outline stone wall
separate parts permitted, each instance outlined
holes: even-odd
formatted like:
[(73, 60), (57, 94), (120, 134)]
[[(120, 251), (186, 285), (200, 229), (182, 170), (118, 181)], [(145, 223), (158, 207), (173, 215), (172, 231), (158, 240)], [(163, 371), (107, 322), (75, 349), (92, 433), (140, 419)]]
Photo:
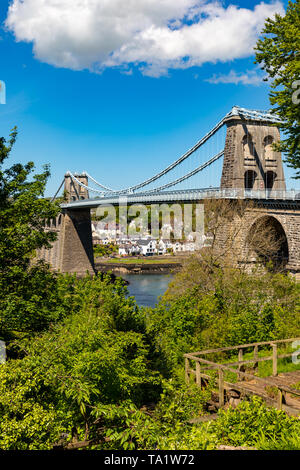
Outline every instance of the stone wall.
[(242, 216), (236, 215), (234, 218), (223, 225), (218, 232), (217, 237), (217, 242), (218, 250), (223, 251), (225, 243), (231, 243), (230, 251), (230, 255), (233, 265), (242, 265), (254, 263), (256, 259), (256, 255), (251, 250), (247, 241), (251, 228), (257, 221), (263, 217), (272, 217), (280, 223), (286, 235), (288, 247), (288, 261), (285, 268), (289, 270), (300, 279), (300, 203), (288, 202), (275, 202), (261, 201), (253, 207), (251, 203)]
[(45, 249), (39, 250), (38, 258), (44, 260), (50, 264), (53, 270), (65, 273), (76, 273), (81, 276), (87, 273), (94, 274), (95, 270), (94, 263), (91, 226), (90, 209), (66, 210), (58, 217), (56, 221), (52, 221), (45, 229), (57, 232), (57, 239), (53, 244), (51, 249)]
[[(267, 176), (271, 174), (277, 174), (272, 187), (273, 190), (286, 190), (281, 153), (271, 150), (268, 154), (266, 151), (266, 139), (270, 138), (274, 142), (280, 141), (280, 134), (278, 128), (267, 123), (243, 120), (239, 116), (235, 116), (228, 119), (227, 124), (227, 133), (224, 152), (224, 160), (221, 181), (221, 189), (232, 188), (236, 189), (245, 188), (245, 172), (254, 172), (256, 175), (252, 190), (262, 190), (266, 188), (266, 184)], [(245, 150), (245, 141), (247, 149), (247, 153)]]

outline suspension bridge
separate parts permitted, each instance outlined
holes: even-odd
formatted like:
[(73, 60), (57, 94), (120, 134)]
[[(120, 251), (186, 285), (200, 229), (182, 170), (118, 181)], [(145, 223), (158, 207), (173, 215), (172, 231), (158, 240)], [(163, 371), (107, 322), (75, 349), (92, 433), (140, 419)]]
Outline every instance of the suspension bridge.
[[(80, 174), (68, 171), (66, 175), (67, 184), (63, 181), (55, 197), (64, 184), (70, 197), (67, 205), (63, 205), (64, 208), (95, 207), (100, 204), (117, 204), (123, 199), (130, 203), (150, 203), (154, 202), (191, 201), (206, 198), (249, 198), (258, 199), (271, 198), (287, 200), (300, 199), (300, 191), (286, 191), (281, 158), (278, 152), (273, 151), (273, 144), (280, 139), (278, 127), (281, 123), (280, 119), (275, 115), (268, 112), (250, 110), (235, 105), (211, 130), (181, 156), (155, 174), (134, 185), (119, 189), (113, 188), (103, 182), (99, 182), (86, 171)], [(240, 126), (241, 140), (233, 142), (229, 130), (233, 125), (235, 132)], [(232, 146), (236, 154), (232, 156)], [(232, 174), (228, 176), (228, 169)]]
[[(254, 201), (255, 209), (249, 211), (241, 222), (245, 231), (238, 240), (236, 250), (242, 254), (249, 230), (261, 218), (265, 218), (275, 229), (283, 240), (282, 250), (287, 268), (300, 277), (300, 189), (287, 190), (284, 175), (281, 153), (275, 150), (274, 144), (280, 140), (280, 127), (282, 122), (276, 115), (265, 111), (249, 110), (235, 105), (213, 128), (189, 149), (175, 160), (142, 181), (120, 188), (116, 188), (104, 181), (100, 181), (86, 172), (80, 173), (68, 171), (53, 199), (57, 197), (64, 186), (65, 200), (61, 205), (62, 213), (56, 221), (51, 221), (48, 228), (58, 232), (58, 238), (50, 252), (46, 250), (39, 255), (51, 263), (54, 269), (64, 272), (94, 272), (90, 210), (101, 205), (144, 204), (158, 203), (197, 202), (213, 199), (249, 199)], [(135, 172), (128, 172), (128, 177)]]

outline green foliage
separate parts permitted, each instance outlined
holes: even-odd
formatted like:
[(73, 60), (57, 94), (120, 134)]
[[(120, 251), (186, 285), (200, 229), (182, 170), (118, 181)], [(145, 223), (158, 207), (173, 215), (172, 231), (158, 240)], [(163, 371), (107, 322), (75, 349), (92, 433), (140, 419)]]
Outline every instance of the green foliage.
[[(194, 420), (202, 416), (211, 393), (210, 387), (200, 392), (196, 385), (185, 386), (182, 377), (182, 367), (178, 374), (179, 350), (201, 338), (203, 324), (206, 329), (220, 301), (188, 295), (170, 306), (171, 315), (163, 318), (159, 326), (165, 333), (156, 337), (160, 329), (146, 327), (146, 314), (150, 311), (138, 309), (133, 299), (126, 297), (127, 291), (119, 278), (113, 284), (109, 275), (99, 275), (94, 278), (87, 277), (79, 280), (69, 276), (59, 278), (66, 298), (72, 312), (63, 320), (52, 325), (50, 329), (34, 339), (18, 341), (24, 357), (10, 360), (0, 368), (0, 449), (51, 449), (56, 442), (67, 446), (81, 441), (91, 449), (147, 449), (180, 450), (215, 449), (221, 444), (249, 446), (269, 448), (276, 439), (277, 446), (297, 447), (298, 422), (275, 410), (266, 408), (259, 400), (244, 402), (235, 410), (221, 411), (216, 422), (196, 424)], [(163, 369), (165, 359), (163, 351), (167, 352), (174, 347), (176, 355), (168, 363), (174, 370), (173, 377), (163, 380), (157, 369)], [(173, 315), (176, 333), (167, 341), (172, 332), (166, 327)], [(160, 304), (160, 316), (164, 304)], [(182, 344), (178, 339), (183, 336)]]
[(11, 134), (8, 142), (2, 137), (0, 140), (0, 213), (1, 217), (0, 250), (1, 270), (3, 274), (13, 268), (27, 269), (32, 256), (37, 249), (44, 247), (50, 247), (50, 242), (55, 241), (55, 233), (44, 231), (44, 224), (46, 220), (56, 217), (59, 211), (59, 206), (43, 198), (45, 187), (50, 174), (48, 165), (45, 165), (43, 173), (34, 175), (31, 181), (27, 180), (34, 170), (34, 163), (30, 162), (24, 166), (20, 164), (16, 164), (4, 171), (2, 168), (12, 149), (17, 136), (17, 132), (15, 128)]
[(56, 276), (50, 273), (48, 268), (41, 263), (33, 265), (32, 261), (37, 249), (49, 248), (56, 237), (55, 233), (44, 229), (45, 221), (57, 216), (59, 209), (59, 205), (43, 198), (45, 187), (50, 174), (49, 167), (45, 166), (43, 173), (33, 175), (30, 180), (35, 165), (31, 162), (25, 165), (16, 164), (7, 169), (3, 169), (6, 160), (9, 156), (16, 141), (17, 132), (14, 128), (7, 143), (3, 136), (0, 140), (0, 281), (1, 296), (0, 301), (0, 338), (6, 340), (16, 331), (21, 332), (41, 331), (51, 322), (61, 318), (63, 307), (57, 304), (56, 296), (59, 289)]
[(160, 401), (153, 411), (148, 411), (146, 407), (138, 410), (132, 406), (122, 410), (116, 414), (114, 410), (110, 416), (114, 420), (118, 416), (118, 421), (112, 421), (109, 426), (113, 427), (106, 432), (110, 440), (108, 446), (114, 449), (160, 449), (164, 450), (189, 449), (197, 449), (214, 448), (213, 442), (209, 442), (208, 436), (205, 429), (189, 424), (189, 420), (196, 418), (203, 414), (203, 407), (205, 403), (210, 395), (210, 389), (200, 394), (198, 389), (194, 386), (187, 386), (179, 381), (170, 379), (169, 381), (163, 381), (163, 391), (160, 397)]
[(69, 438), (105, 440), (107, 430), (116, 426), (116, 421), (124, 418), (124, 412), (129, 413), (130, 409), (158, 396), (161, 388), (161, 381), (159, 373), (151, 369), (149, 349), (144, 337), (144, 320), (132, 299), (125, 299), (126, 292), (120, 281), (112, 284), (108, 275), (103, 279), (96, 277), (92, 279), (88, 278), (76, 281), (70, 301), (75, 308), (74, 313), (39, 337), (21, 343), (24, 353), (24, 358), (10, 361), (0, 367), (0, 448), (10, 449), (50, 448), (63, 431)]
[[(32, 261), (37, 249), (50, 246), (56, 235), (44, 231), (44, 221), (57, 215), (59, 206), (42, 198), (50, 169), (28, 181), (34, 166), (18, 165), (0, 172), (0, 289), (0, 339), (5, 339), (8, 349), (8, 362), (0, 367), (0, 449), (52, 449), (55, 444), (70, 448), (78, 446), (100, 449), (151, 449), (180, 450), (215, 449), (221, 444), (254, 446), (258, 448), (299, 448), (299, 422), (273, 409), (268, 409), (258, 400), (243, 403), (235, 410), (222, 411), (215, 423), (196, 423), (204, 413), (212, 389), (200, 390), (194, 385), (186, 386), (183, 379), (182, 354), (188, 351), (293, 336), (300, 333), (299, 304), (299, 286), (287, 276), (269, 273), (248, 275), (236, 270), (221, 269), (219, 264), (211, 263), (204, 268), (195, 258), (177, 275), (168, 292), (155, 309), (139, 309), (128, 293), (123, 281), (105, 274), (78, 279), (74, 276), (51, 273), (47, 265)], [(0, 139), (0, 165), (9, 154), (17, 136), (14, 130), (8, 143)]]
[[(57, 419), (57, 411), (51, 403), (46, 398), (45, 388), (43, 387), (42, 378), (39, 372), (33, 374), (31, 370), (27, 371), (20, 366), (20, 361), (10, 361), (7, 365), (0, 367), (0, 391), (1, 395), (0, 402), (0, 449), (27, 450), (41, 450), (50, 448), (50, 443), (55, 441), (60, 434), (65, 429), (60, 427), (59, 421)], [(66, 419), (70, 418), (70, 414), (66, 413)]]
[(40, 263), (29, 267), (25, 270), (11, 268), (8, 272), (0, 274), (0, 286), (2, 294), (0, 300), (0, 337), (9, 343), (15, 338), (19, 338), (23, 336), (44, 330), (52, 323), (64, 318), (71, 310), (71, 306), (68, 301), (72, 288), (72, 280), (64, 277), (53, 274), (46, 265)]
[(181, 380), (172, 378), (163, 382), (163, 392), (160, 397), (160, 401), (155, 409), (155, 416), (159, 421), (159, 422), (168, 425), (170, 432), (177, 423), (183, 423), (193, 419), (198, 418), (204, 414), (205, 405), (211, 396), (211, 388), (207, 387), (202, 393), (195, 384), (191, 384), (188, 386)]
[(263, 437), (261, 439), (257, 444), (256, 447), (259, 450), (300, 450), (300, 446), (299, 431), (295, 431), (291, 434), (282, 435), (278, 441), (278, 438), (272, 439), (267, 439)]
[[(281, 17), (278, 13), (274, 19), (267, 19), (263, 32), (264, 37), (258, 41), (256, 48), (256, 62), (260, 63), (262, 67), (267, 73), (269, 77), (273, 80), (271, 86), (270, 102), (274, 106), (273, 110), (285, 121), (281, 128), (284, 132), (287, 138), (282, 139), (278, 149), (287, 153), (287, 161), (291, 166), (297, 170), (300, 168), (300, 109), (299, 102), (293, 100), (293, 96), (299, 99), (300, 91), (300, 85), (299, 81), (300, 73), (300, 4), (299, 0), (295, 0), (295, 2), (289, 1), (285, 16)], [(298, 170), (295, 176), (300, 177), (300, 173)]]
[(300, 449), (300, 441), (299, 437), (300, 427), (300, 423), (297, 418), (289, 417), (285, 412), (266, 406), (261, 399), (257, 397), (253, 397), (250, 401), (244, 401), (235, 409), (223, 410), (219, 411), (219, 416), (217, 420), (211, 424), (211, 432), (215, 434), (217, 440), (223, 444), (234, 446), (265, 447), (270, 447), (275, 443), (285, 442), (288, 437), (294, 438), (298, 435), (298, 449)]
[(293, 384), (292, 388), (299, 390), (300, 390), (300, 382), (295, 383), (297, 384)]
[(97, 257), (104, 257), (112, 255), (113, 253), (117, 253), (118, 252), (118, 248), (117, 245), (111, 244), (109, 245), (95, 245), (94, 248), (94, 255)]
[(176, 275), (163, 299), (157, 307), (148, 313), (148, 332), (152, 337), (156, 347), (157, 354), (161, 353), (166, 363), (166, 369), (176, 369), (178, 364), (182, 364), (182, 357), (183, 353), (204, 349), (293, 337), (300, 335), (300, 286), (291, 278), (283, 274), (260, 273), (250, 275), (234, 270), (226, 271), (216, 268), (210, 278), (200, 284), (198, 280), (203, 278), (203, 267), (192, 260), (183, 271)]
[(193, 350), (198, 350), (201, 343), (201, 332), (206, 329), (209, 322), (209, 317), (213, 314), (214, 310), (215, 304), (213, 299), (209, 299), (203, 309), (193, 291), (188, 293), (186, 296), (182, 296), (169, 302), (162, 300), (155, 309), (152, 309), (148, 316), (148, 334), (152, 337), (155, 344), (155, 349), (161, 363), (165, 361), (165, 370), (171, 370), (182, 362), (183, 353)]

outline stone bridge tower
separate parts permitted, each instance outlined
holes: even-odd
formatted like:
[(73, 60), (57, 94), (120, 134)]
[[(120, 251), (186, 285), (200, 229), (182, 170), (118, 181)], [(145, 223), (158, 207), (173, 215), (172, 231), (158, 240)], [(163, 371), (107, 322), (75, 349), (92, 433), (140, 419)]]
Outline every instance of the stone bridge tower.
[[(80, 186), (76, 181), (74, 181), (70, 174), (71, 173), (66, 173), (65, 176), (64, 189), (66, 196), (67, 201), (70, 202), (78, 200), (88, 199), (89, 195), (88, 190), (84, 186)], [(85, 173), (79, 174), (75, 173), (74, 176), (78, 181), (88, 187), (88, 178)]]
[(248, 119), (238, 114), (233, 112), (226, 118), (227, 132), (225, 145), (223, 169), (221, 181), (221, 189), (225, 189), (266, 190), (286, 190), (281, 153), (273, 150), (273, 143), (280, 141), (280, 133), (278, 127), (271, 122), (266, 120), (256, 120), (252, 117)]
[[(57, 239), (53, 244), (51, 249), (42, 249), (38, 254), (38, 259), (43, 259), (50, 264), (53, 270), (64, 273), (75, 273), (81, 277), (87, 273), (94, 275), (95, 271), (92, 238), (90, 208), (64, 209), (56, 220), (46, 222), (45, 229), (57, 232)], [(64, 188), (67, 202), (73, 202), (88, 199), (88, 190), (79, 185), (68, 172), (65, 176), (65, 184)], [(75, 178), (87, 186), (88, 184), (88, 177), (84, 174), (74, 174)]]

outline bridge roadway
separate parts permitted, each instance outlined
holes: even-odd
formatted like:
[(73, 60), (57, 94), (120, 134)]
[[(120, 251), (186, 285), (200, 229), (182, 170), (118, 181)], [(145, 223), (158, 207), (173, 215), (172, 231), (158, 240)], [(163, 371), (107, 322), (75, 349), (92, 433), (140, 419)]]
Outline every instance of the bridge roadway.
[(244, 199), (274, 201), (300, 201), (300, 190), (291, 190), (287, 191), (281, 190), (255, 190), (233, 189), (207, 188), (202, 189), (195, 189), (157, 192), (131, 193), (119, 195), (108, 195), (91, 199), (83, 199), (61, 204), (61, 209), (89, 209), (96, 208), (100, 205), (114, 205), (137, 204), (183, 203), (191, 203), (206, 199)]

